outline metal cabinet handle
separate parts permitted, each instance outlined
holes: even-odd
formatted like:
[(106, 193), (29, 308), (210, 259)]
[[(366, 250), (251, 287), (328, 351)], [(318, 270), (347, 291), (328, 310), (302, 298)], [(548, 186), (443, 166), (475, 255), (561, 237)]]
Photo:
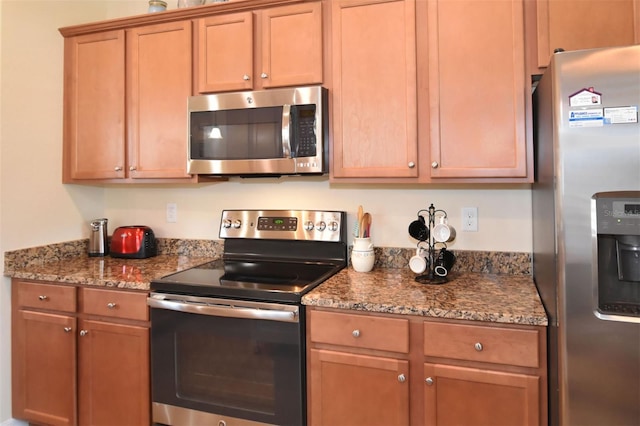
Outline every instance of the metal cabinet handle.
[(409, 168), (414, 168), (415, 166), (415, 162), (409, 162), (408, 165)]
[(357, 329), (356, 329), (352, 331), (352, 336), (356, 338), (360, 336), (360, 331)]
[(48, 296), (44, 295), (39, 295), (38, 298), (40, 301), (44, 301), (48, 300)]
[(81, 337), (83, 337), (87, 335), (88, 334), (88, 330), (81, 330), (79, 334), (80, 334)]
[(430, 377), (427, 377), (425, 380), (426, 384), (430, 386), (432, 386), (434, 384), (434, 380)]
[(72, 331), (72, 328), (70, 327), (65, 327), (63, 328), (64, 332), (68, 333)]
[(243, 79), (244, 81), (248, 81), (250, 80), (250, 76), (246, 74), (244, 76), (243, 74)]
[(400, 374), (399, 376), (398, 374), (398, 380), (401, 384), (402, 383), (406, 381), (406, 378), (404, 374)]
[(130, 166), (129, 169), (131, 171), (136, 171), (136, 167), (134, 166)]
[(262, 72), (260, 76), (262, 79), (266, 79), (268, 76), (268, 74), (264, 72), (263, 73)]
[(435, 161), (431, 163), (432, 168), (434, 168), (434, 169), (439, 167), (439, 163)]
[(474, 346), (475, 350), (479, 352), (483, 350), (483, 346), (480, 342), (476, 342)]
[(112, 302), (108, 302), (110, 303), (107, 303), (107, 308), (110, 309), (114, 309), (116, 307), (116, 303)]
[(123, 169), (123, 167), (121, 166), (115, 166), (114, 169), (116, 171), (122, 171)]

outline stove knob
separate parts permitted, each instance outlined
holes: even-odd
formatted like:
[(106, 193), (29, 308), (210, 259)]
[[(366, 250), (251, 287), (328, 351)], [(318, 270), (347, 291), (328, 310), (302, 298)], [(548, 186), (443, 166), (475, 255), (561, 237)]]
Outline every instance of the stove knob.
[(328, 225), (328, 230), (332, 232), (334, 232), (338, 230), (338, 223), (335, 221), (331, 221)]
[(238, 219), (233, 222), (233, 227), (237, 229), (239, 229), (240, 228), (242, 223), (241, 220)]
[(231, 221), (228, 219), (224, 219), (223, 222), (223, 227), (226, 228), (230, 228), (231, 226)]
[(324, 221), (320, 221), (316, 226), (316, 229), (319, 231), (324, 231), (326, 227), (326, 223)]
[(304, 228), (305, 230), (309, 231), (313, 230), (314, 226), (313, 222), (311, 221), (307, 221), (306, 223), (305, 221)]

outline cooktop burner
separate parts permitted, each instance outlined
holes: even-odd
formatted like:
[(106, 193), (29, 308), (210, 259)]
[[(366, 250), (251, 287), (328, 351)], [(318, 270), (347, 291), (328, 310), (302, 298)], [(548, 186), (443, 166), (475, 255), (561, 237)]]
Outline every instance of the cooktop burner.
[(151, 290), (200, 296), (231, 297), (235, 298), (290, 302), (296, 302), (300, 300), (302, 295), (340, 270), (342, 266), (326, 264), (303, 264), (292, 262), (272, 262), (228, 261), (218, 260), (173, 274), (152, 282)]
[(151, 284), (151, 291), (198, 296), (205, 296), (290, 303), (299, 303), (303, 295), (345, 267), (347, 263), (346, 213), (330, 211), (282, 210), (225, 210), (221, 219), (220, 237), (226, 239), (222, 259), (208, 263), (155, 280)]

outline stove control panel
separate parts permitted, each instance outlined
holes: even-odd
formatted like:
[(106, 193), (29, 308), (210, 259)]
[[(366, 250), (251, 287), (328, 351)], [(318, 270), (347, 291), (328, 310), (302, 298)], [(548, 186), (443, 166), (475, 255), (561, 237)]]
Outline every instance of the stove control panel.
[(223, 210), (220, 226), (220, 238), (273, 239), (322, 241), (335, 242), (346, 241), (346, 212), (317, 210)]

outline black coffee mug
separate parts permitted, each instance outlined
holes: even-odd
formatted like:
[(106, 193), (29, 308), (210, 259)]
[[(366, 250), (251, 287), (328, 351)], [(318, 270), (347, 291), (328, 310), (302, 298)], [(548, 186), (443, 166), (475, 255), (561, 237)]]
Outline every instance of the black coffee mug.
[(417, 220), (412, 221), (408, 228), (409, 235), (419, 241), (424, 241), (428, 240), (429, 236), (429, 230), (425, 223), (424, 217), (419, 215)]
[(454, 265), (456, 258), (453, 252), (450, 251), (443, 247), (439, 252), (434, 262), (436, 266), (440, 266), (444, 268), (448, 271), (450, 271)]

